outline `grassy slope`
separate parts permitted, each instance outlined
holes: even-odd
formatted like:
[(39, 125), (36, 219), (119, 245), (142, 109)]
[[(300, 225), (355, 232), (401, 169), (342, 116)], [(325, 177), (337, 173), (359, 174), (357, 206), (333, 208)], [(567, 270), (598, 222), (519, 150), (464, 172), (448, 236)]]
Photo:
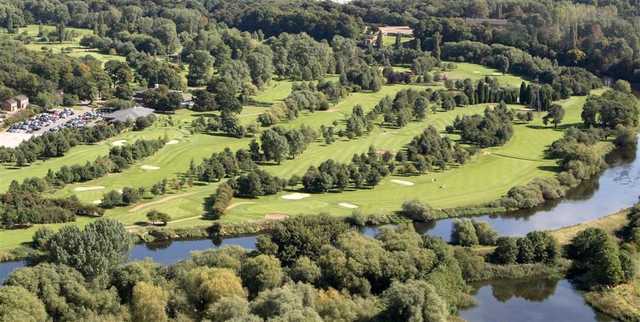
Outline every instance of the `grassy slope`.
[[(26, 48), (33, 50), (51, 50), (56, 53), (59, 53), (63, 50), (72, 50), (66, 54), (75, 57), (83, 57), (87, 55), (92, 56), (100, 61), (105, 62), (109, 60), (114, 60), (125, 61), (125, 57), (116, 55), (108, 55), (97, 52), (98, 50), (82, 47), (79, 43), (83, 36), (88, 35), (93, 33), (93, 31), (89, 29), (72, 28), (68, 27), (66, 29), (71, 31), (75, 31), (79, 36), (71, 41), (65, 41), (61, 43), (51, 43), (35, 42), (25, 45)], [(39, 28), (39, 25), (27, 25), (29, 26), (18, 29), (20, 34), (25, 33), (33, 37), (37, 37)], [(55, 30), (55, 26), (43, 26), (44, 31), (47, 33)]]
[[(516, 136), (504, 147), (489, 149), (469, 163), (457, 169), (413, 177), (397, 177), (386, 179), (375, 189), (313, 195), (309, 198), (298, 201), (288, 201), (281, 198), (283, 194), (251, 200), (235, 199), (236, 206), (223, 218), (223, 222), (238, 222), (263, 219), (267, 213), (287, 213), (292, 215), (325, 211), (337, 215), (348, 215), (352, 210), (338, 206), (341, 201), (360, 205), (365, 212), (388, 211), (397, 210), (402, 201), (412, 198), (422, 199), (437, 207), (448, 207), (474, 204), (495, 199), (514, 185), (526, 183), (534, 177), (554, 174), (555, 161), (543, 159), (543, 152), (547, 145), (562, 135), (561, 131), (542, 127), (524, 125), (516, 125)], [(279, 166), (267, 166), (268, 171), (284, 176), (303, 173), (309, 164), (317, 164), (329, 157), (344, 161), (348, 160), (354, 152), (364, 152), (372, 142), (378, 147), (398, 148), (410, 140), (412, 134), (421, 131), (425, 124), (412, 123), (408, 127), (395, 131), (400, 133), (383, 135), (381, 131), (394, 132), (389, 130), (378, 130), (370, 136), (353, 142), (337, 142), (327, 147), (317, 142), (296, 160), (287, 161)], [(141, 218), (146, 211), (154, 208), (171, 212), (174, 218), (182, 218), (170, 226), (180, 227), (211, 223), (198, 218), (198, 214), (203, 212), (203, 200), (214, 191), (215, 184), (210, 187), (198, 187), (189, 195), (160, 204), (131, 212), (125, 209), (120, 209), (109, 214), (128, 222), (134, 222), (132, 218)], [(481, 111), (483, 107), (479, 106), (433, 115), (426, 122), (442, 129), (458, 113), (472, 113)], [(563, 103), (567, 109), (567, 123), (579, 121), (579, 112), (585, 98), (577, 97)], [(392, 179), (407, 180), (417, 184), (411, 187), (401, 186), (391, 182)]]
[[(437, 207), (447, 207), (478, 203), (494, 199), (516, 184), (522, 184), (537, 176), (553, 174), (553, 160), (542, 160), (542, 154), (547, 145), (561, 135), (561, 131), (541, 127), (538, 120), (532, 124), (538, 126), (517, 125), (515, 137), (504, 146), (488, 150), (460, 168), (415, 177), (389, 178), (373, 189), (333, 194), (314, 195), (301, 201), (284, 201), (280, 195), (251, 200), (236, 199), (237, 206), (224, 217), (223, 222), (234, 222), (261, 219), (268, 213), (281, 212), (295, 214), (327, 211), (337, 215), (347, 215), (352, 211), (338, 206), (339, 202), (350, 202), (358, 205), (368, 212), (397, 210), (403, 200), (414, 198), (422, 199)], [(66, 188), (57, 193), (62, 196), (74, 193), (73, 189), (79, 186), (106, 186), (105, 190), (131, 186), (149, 185), (167, 177), (171, 177), (186, 169), (191, 159), (197, 160), (227, 146), (235, 149), (246, 146), (248, 140), (202, 135), (191, 135), (185, 130), (158, 127), (138, 133), (128, 133), (124, 135), (145, 135), (153, 137), (167, 133), (168, 139), (177, 139), (182, 142), (164, 148), (152, 157), (124, 172)], [(371, 144), (380, 149), (398, 150), (430, 123), (441, 130), (459, 114), (474, 114), (482, 111), (485, 106), (475, 106), (430, 115), (424, 123), (412, 123), (402, 129), (377, 129), (369, 136), (350, 142), (340, 141), (328, 146), (315, 142), (302, 156), (278, 166), (264, 166), (267, 170), (284, 177), (303, 173), (309, 165), (317, 164), (329, 158), (347, 162), (354, 153), (365, 152)], [(128, 225), (144, 219), (144, 214), (152, 208), (170, 213), (175, 221), (170, 226), (189, 226), (212, 223), (198, 218), (204, 211), (204, 200), (215, 191), (216, 183), (192, 188), (145, 203), (149, 204), (133, 211), (129, 208), (121, 208), (108, 211), (106, 216), (118, 219)], [(385, 86), (380, 93), (354, 93), (327, 112), (308, 113), (284, 126), (312, 125), (316, 127), (343, 120), (355, 104), (362, 104), (366, 110), (370, 109), (385, 95), (392, 95), (399, 90), (413, 85)], [(29, 240), (36, 228), (26, 230), (1, 232), (0, 249), (14, 247), (19, 243)], [(262, 102), (271, 102), (284, 98), (291, 85), (289, 82), (278, 82), (255, 98)], [(564, 103), (567, 110), (566, 123), (578, 122), (580, 109), (585, 98), (575, 97)], [(490, 74), (494, 71), (477, 65), (459, 64), (459, 77)], [(88, 160), (108, 149), (109, 144), (103, 146), (87, 146), (74, 148), (75, 155), (92, 155)], [(46, 173), (46, 169), (64, 164), (74, 164), (78, 158), (65, 157), (44, 162), (37, 170)], [(264, 107), (247, 107), (240, 117), (244, 123), (251, 123)], [(89, 202), (101, 198), (103, 191), (80, 192), (77, 197)], [(183, 110), (174, 118), (183, 124), (188, 123), (194, 115)], [(390, 179), (408, 180), (417, 184), (411, 187), (402, 186), (392, 183)], [(161, 167), (156, 171), (144, 171), (139, 167), (144, 164)], [(510, 83), (519, 84), (521, 79), (514, 77)], [(86, 223), (89, 219), (79, 218), (78, 224)], [(8, 175), (0, 170), (0, 176)], [(34, 175), (33, 169), (27, 172)]]
[(495, 69), (477, 64), (455, 62), (457, 68), (450, 71), (443, 72), (443, 75), (446, 75), (448, 79), (456, 80), (457, 79), (464, 79), (468, 78), (474, 80), (478, 80), (487, 76), (497, 78), (501, 84), (519, 88), (523, 80), (521, 77), (508, 74), (504, 74)]
[[(397, 210), (402, 202), (409, 199), (419, 199), (440, 208), (478, 204), (495, 199), (506, 192), (512, 186), (526, 183), (535, 177), (553, 175), (555, 170), (555, 161), (543, 159), (543, 153), (547, 146), (562, 135), (561, 129), (555, 130), (541, 126), (540, 116), (530, 125), (516, 124), (514, 137), (505, 146), (487, 149), (468, 163), (457, 169), (411, 177), (393, 177), (386, 179), (378, 186), (370, 190), (361, 190), (338, 193), (317, 194), (299, 201), (282, 200), (281, 195), (260, 198), (258, 203), (239, 206), (230, 211), (222, 220), (233, 222), (249, 219), (261, 219), (265, 214), (278, 212), (292, 215), (325, 211), (333, 214), (348, 215), (352, 210), (338, 206), (342, 201), (358, 205), (366, 212), (380, 212)], [(336, 143), (331, 146), (306, 153), (298, 159), (273, 168), (272, 172), (282, 175), (303, 173), (310, 164), (317, 164), (328, 157), (344, 161), (350, 159), (354, 152), (364, 152), (370, 144), (375, 144), (378, 149), (396, 149), (402, 146), (400, 142), (407, 143), (412, 136), (420, 132), (422, 127), (414, 124), (394, 133), (390, 130), (386, 136), (379, 132), (369, 137), (358, 140), (356, 144)], [(482, 111), (482, 106), (462, 108), (453, 112), (434, 114), (425, 122), (435, 126), (441, 130), (458, 114), (472, 114)], [(566, 124), (579, 122), (580, 109), (585, 98), (577, 97), (563, 103), (567, 109)], [(390, 180), (402, 180), (414, 182), (415, 186), (401, 186)], [(396, 135), (404, 138), (396, 141)]]

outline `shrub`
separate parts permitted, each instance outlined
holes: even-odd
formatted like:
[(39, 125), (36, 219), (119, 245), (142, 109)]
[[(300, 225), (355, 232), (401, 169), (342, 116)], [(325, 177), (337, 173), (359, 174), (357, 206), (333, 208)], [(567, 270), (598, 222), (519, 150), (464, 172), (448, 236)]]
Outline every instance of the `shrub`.
[(435, 218), (432, 208), (428, 205), (418, 200), (411, 200), (405, 201), (402, 205), (402, 214), (407, 217), (415, 221), (425, 222), (434, 220)]
[(479, 241), (474, 225), (472, 221), (467, 219), (460, 220), (454, 220), (453, 230), (451, 236), (451, 243), (457, 245), (468, 247), (479, 245)]

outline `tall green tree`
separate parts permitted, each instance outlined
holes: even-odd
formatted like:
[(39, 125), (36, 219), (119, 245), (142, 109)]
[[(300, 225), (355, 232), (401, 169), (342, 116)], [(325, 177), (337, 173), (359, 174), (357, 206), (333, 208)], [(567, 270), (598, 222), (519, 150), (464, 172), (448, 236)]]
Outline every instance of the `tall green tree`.
[(66, 226), (49, 239), (46, 248), (50, 262), (64, 264), (75, 268), (88, 278), (94, 278), (102, 274), (106, 274), (125, 261), (132, 244), (131, 237), (121, 222), (110, 219), (99, 219), (87, 225), (83, 230), (74, 225)]
[(208, 84), (210, 79), (213, 74), (213, 69), (214, 59), (209, 52), (202, 50), (196, 50), (192, 55), (191, 61), (189, 67), (188, 78), (187, 76), (189, 86), (202, 86)]

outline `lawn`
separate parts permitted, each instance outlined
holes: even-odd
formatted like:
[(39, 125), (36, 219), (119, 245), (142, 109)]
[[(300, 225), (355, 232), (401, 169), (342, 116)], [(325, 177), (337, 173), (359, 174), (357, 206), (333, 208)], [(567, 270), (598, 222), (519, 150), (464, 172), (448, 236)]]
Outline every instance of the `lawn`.
[[(379, 185), (372, 189), (349, 191), (341, 193), (314, 194), (307, 198), (296, 201), (282, 199), (283, 195), (291, 192), (284, 192), (278, 195), (251, 200), (235, 199), (236, 206), (221, 221), (226, 222), (237, 222), (263, 219), (265, 214), (276, 213), (285, 213), (291, 215), (325, 212), (337, 215), (349, 215), (352, 209), (342, 207), (339, 203), (350, 203), (358, 206), (366, 213), (397, 211), (404, 200), (419, 199), (439, 208), (444, 208), (478, 204), (496, 199), (515, 185), (525, 184), (535, 177), (554, 175), (556, 170), (555, 160), (544, 159), (544, 150), (554, 141), (562, 136), (562, 130), (542, 126), (541, 113), (536, 115), (536, 120), (530, 124), (516, 124), (514, 137), (504, 146), (486, 149), (481, 152), (468, 163), (458, 168), (440, 172), (435, 172), (420, 176), (387, 178)], [(441, 130), (458, 114), (472, 114), (482, 111), (485, 106), (476, 106), (430, 115), (424, 124), (414, 123), (400, 130), (379, 130), (368, 137), (351, 142), (338, 142), (328, 146), (317, 144), (307, 150), (304, 155), (295, 160), (285, 162), (280, 166), (265, 167), (271, 172), (286, 177), (295, 174), (302, 174), (310, 164), (318, 164), (329, 157), (341, 161), (348, 161), (354, 153), (366, 151), (371, 143), (378, 149), (398, 150), (426, 125), (430, 124)], [(581, 109), (586, 97), (575, 97), (560, 103), (566, 107), (565, 126), (579, 122)], [(410, 181), (414, 186), (400, 185), (392, 180)], [(179, 224), (186, 225), (187, 221)]]
[[(384, 35), (383, 38), (383, 46), (386, 47), (390, 47), (395, 46), (396, 39), (396, 35)], [(412, 37), (404, 36), (400, 39), (401, 44), (403, 44), (411, 41), (415, 38)]]
[[(286, 213), (292, 215), (326, 212), (337, 215), (349, 215), (353, 210), (338, 205), (345, 202), (357, 205), (367, 212), (396, 211), (404, 200), (415, 198), (425, 201), (436, 207), (450, 207), (475, 204), (492, 200), (503, 194), (512, 186), (526, 183), (535, 177), (555, 175), (555, 160), (544, 160), (544, 151), (548, 145), (562, 135), (562, 130), (542, 126), (539, 120), (542, 114), (538, 114), (536, 123), (516, 125), (516, 135), (504, 146), (485, 150), (467, 164), (458, 168), (420, 176), (387, 178), (378, 186), (369, 190), (348, 191), (343, 193), (315, 194), (308, 198), (297, 201), (283, 200), (282, 196), (291, 192), (284, 192), (278, 195), (256, 199), (234, 199), (235, 205), (221, 221), (233, 223), (263, 219), (266, 213)], [(400, 130), (378, 129), (368, 137), (353, 141), (340, 141), (328, 146), (316, 142), (301, 156), (277, 166), (264, 166), (268, 171), (284, 177), (303, 173), (309, 165), (320, 163), (329, 157), (342, 161), (348, 161), (354, 153), (365, 152), (372, 143), (378, 148), (399, 149), (429, 123), (442, 130), (457, 114), (472, 114), (482, 111), (485, 106), (474, 106), (451, 112), (441, 112), (429, 116), (425, 123), (413, 123)], [(177, 221), (169, 225), (175, 227), (182, 227), (212, 223), (199, 218), (204, 211), (204, 200), (215, 191), (216, 183), (195, 188), (180, 194), (180, 197), (133, 210), (122, 208), (110, 211), (108, 215), (130, 224), (143, 219), (146, 212), (153, 209), (169, 212)], [(562, 103), (567, 109), (566, 124), (577, 122), (584, 97), (576, 97)], [(398, 185), (390, 180), (400, 180), (412, 182), (414, 186)]]
[(475, 64), (467, 63), (453, 62), (456, 64), (457, 68), (453, 70), (442, 72), (449, 79), (455, 80), (460, 79), (467, 79), (478, 80), (488, 76), (497, 78), (501, 84), (519, 88), (523, 80), (521, 77), (516, 76), (509, 74), (505, 74), (493, 68)]
[[(386, 178), (374, 189), (312, 195), (299, 201), (283, 200), (282, 196), (291, 192), (255, 199), (234, 199), (235, 206), (225, 215), (221, 222), (242, 222), (264, 219), (265, 214), (282, 213), (293, 215), (326, 212), (336, 215), (348, 215), (353, 211), (338, 204), (347, 202), (357, 206), (369, 213), (393, 211), (398, 210), (402, 202), (409, 199), (419, 199), (439, 208), (472, 205), (495, 199), (515, 185), (526, 183), (535, 177), (554, 175), (556, 161), (544, 159), (544, 151), (548, 145), (562, 135), (562, 130), (543, 126), (541, 120), (542, 114), (537, 114), (535, 121), (530, 124), (516, 124), (514, 137), (504, 146), (484, 150), (463, 166), (419, 176)], [(76, 195), (85, 202), (99, 200), (105, 191), (130, 186), (149, 186), (165, 178), (172, 178), (184, 172), (192, 159), (198, 162), (212, 153), (228, 147), (234, 150), (247, 147), (250, 138), (241, 139), (190, 133), (187, 128), (191, 120), (200, 114), (180, 110), (174, 117), (174, 126), (156, 126), (141, 132), (128, 132), (101, 144), (74, 148), (67, 156), (38, 163), (28, 168), (15, 170), (0, 169), (0, 180), (5, 190), (8, 178), (22, 179), (27, 176), (43, 176), (48, 169), (93, 160), (96, 156), (106, 154), (112, 142), (119, 140), (132, 140), (138, 137), (166, 136), (179, 143), (166, 146), (153, 156), (141, 161), (122, 173), (114, 174), (85, 183), (70, 185), (57, 192), (57, 196)], [(280, 165), (263, 165), (264, 169), (274, 174), (287, 178), (294, 174), (302, 175), (310, 165), (316, 165), (329, 158), (346, 163), (356, 153), (363, 153), (372, 145), (381, 150), (398, 151), (429, 124), (442, 131), (458, 115), (480, 114), (487, 105), (477, 105), (429, 115), (424, 122), (413, 122), (401, 129), (376, 128), (370, 135), (351, 141), (341, 139), (331, 145), (315, 142), (298, 158), (284, 162)], [(184, 227), (212, 223), (201, 219), (204, 209), (205, 199), (215, 192), (217, 184), (207, 184), (184, 189), (131, 207), (108, 210), (106, 217), (117, 219), (130, 226), (145, 219), (145, 213), (152, 209), (169, 213), (174, 220), (169, 227)], [(353, 93), (327, 111), (303, 114), (297, 119), (281, 125), (287, 127), (297, 127), (305, 123), (316, 128), (336, 122), (340, 126), (355, 104), (361, 104), (367, 112), (385, 95), (393, 95), (401, 89), (420, 86), (416, 85), (391, 85), (376, 93)], [(292, 81), (275, 81), (253, 98), (258, 102), (271, 103), (285, 98), (291, 89)], [(30, 239), (36, 227), (26, 230), (0, 232), (0, 249), (13, 247)], [(458, 70), (446, 72), (461, 78), (480, 78), (483, 74), (491, 75), (495, 70), (472, 64), (458, 64)], [(580, 122), (580, 112), (586, 97), (574, 97), (561, 103), (566, 107), (565, 125)], [(244, 124), (251, 124), (266, 107), (248, 106), (239, 117)], [(514, 76), (504, 76), (504, 80), (519, 85), (522, 79)], [(101, 190), (78, 192), (78, 187), (105, 187)], [(394, 179), (414, 183), (410, 186), (399, 184)], [(158, 170), (144, 170), (143, 165), (158, 167)], [(90, 219), (78, 218), (78, 224), (85, 224)]]
[[(74, 32), (78, 35), (73, 40), (60, 43), (56, 42), (33, 42), (25, 44), (25, 48), (36, 51), (45, 50), (50, 50), (55, 53), (61, 53), (63, 52), (70, 56), (79, 58), (89, 55), (104, 63), (110, 60), (126, 61), (125, 57), (117, 55), (112, 55), (99, 53), (97, 50), (80, 46), (80, 41), (83, 36), (92, 34), (94, 32), (90, 29), (74, 28), (68, 27), (65, 30)], [(18, 34), (25, 34), (35, 38), (38, 36), (39, 30), (39, 25), (29, 25), (19, 29)], [(56, 26), (44, 25), (42, 27), (45, 33), (55, 31)]]

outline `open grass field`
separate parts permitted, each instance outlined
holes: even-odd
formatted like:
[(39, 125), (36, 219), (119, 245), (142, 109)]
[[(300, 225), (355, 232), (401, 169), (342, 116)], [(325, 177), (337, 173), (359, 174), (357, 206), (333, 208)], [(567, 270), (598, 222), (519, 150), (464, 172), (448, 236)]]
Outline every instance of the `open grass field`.
[[(384, 35), (383, 38), (383, 46), (386, 47), (390, 47), (395, 46), (396, 38), (396, 36), (394, 35)], [(400, 39), (401, 44), (412, 41), (415, 38), (407, 36), (405, 37), (401, 37), (401, 41)]]
[[(368, 213), (397, 211), (402, 202), (409, 199), (419, 199), (439, 208), (471, 205), (492, 200), (503, 194), (514, 185), (523, 184), (535, 177), (552, 175), (556, 172), (555, 161), (544, 159), (544, 151), (548, 145), (562, 135), (562, 130), (543, 126), (541, 120), (542, 114), (537, 114), (535, 121), (529, 124), (516, 124), (514, 137), (504, 146), (484, 150), (463, 166), (419, 176), (385, 178), (381, 184), (370, 190), (347, 191), (343, 193), (314, 194), (301, 200), (284, 200), (283, 196), (292, 192), (284, 192), (277, 195), (250, 200), (236, 198), (221, 221), (229, 223), (263, 220), (267, 214), (279, 213), (294, 215), (327, 212), (333, 215), (348, 215), (354, 210), (344, 205), (354, 205)], [(166, 146), (151, 157), (141, 161), (122, 173), (114, 174), (88, 182), (68, 186), (56, 192), (57, 196), (76, 195), (85, 202), (100, 200), (104, 192), (126, 186), (149, 186), (163, 179), (176, 177), (186, 170), (192, 159), (197, 161), (229, 146), (233, 150), (246, 147), (250, 140), (190, 133), (187, 125), (200, 114), (180, 110), (173, 118), (173, 126), (163, 126), (164, 122), (140, 132), (128, 132), (97, 145), (76, 147), (65, 157), (45, 161), (24, 169), (0, 169), (0, 191), (6, 189), (8, 178), (22, 179), (28, 176), (43, 176), (47, 170), (95, 159), (99, 155), (105, 155), (114, 141), (165, 136), (178, 143)], [(294, 174), (302, 175), (310, 165), (316, 165), (329, 158), (344, 162), (349, 161), (353, 154), (365, 152), (372, 145), (381, 150), (398, 151), (429, 124), (442, 131), (456, 116), (481, 113), (487, 105), (477, 105), (429, 115), (424, 122), (413, 122), (401, 129), (376, 128), (370, 135), (352, 141), (340, 140), (328, 146), (320, 142), (314, 142), (298, 159), (285, 161), (280, 165), (263, 165), (264, 169), (274, 174), (287, 178)], [(172, 215), (171, 227), (183, 227), (212, 224), (200, 218), (205, 211), (205, 200), (215, 192), (217, 183), (186, 188), (152, 200), (143, 200), (139, 205), (108, 210), (106, 216), (119, 220), (128, 226), (145, 220), (145, 214), (154, 208)], [(379, 93), (353, 93), (328, 111), (302, 114), (297, 120), (281, 124), (286, 127), (297, 127), (304, 124), (317, 128), (337, 122), (339, 127), (355, 105), (360, 103), (367, 112), (385, 95), (393, 95), (399, 90), (420, 85), (386, 85)], [(271, 103), (282, 99), (290, 93), (292, 82), (276, 81), (253, 98), (258, 102)], [(0, 249), (11, 248), (30, 240), (37, 226), (32, 229), (0, 232)], [(565, 106), (566, 114), (563, 125), (578, 123), (585, 97), (575, 97), (560, 103)], [(491, 69), (471, 64), (458, 64), (459, 70), (447, 73), (462, 78), (479, 78), (496, 72)], [(244, 124), (251, 124), (266, 107), (248, 106), (239, 117)], [(523, 79), (514, 76), (505, 76), (504, 80), (518, 86)], [(91, 219), (79, 218), (76, 224), (84, 224)]]
[[(24, 45), (26, 48), (34, 51), (49, 50), (55, 53), (59, 53), (63, 52), (72, 57), (83, 57), (89, 55), (104, 63), (110, 60), (114, 60), (125, 61), (125, 57), (117, 55), (113, 55), (103, 54), (94, 49), (80, 46), (80, 41), (83, 36), (92, 34), (94, 32), (89, 29), (75, 28), (67, 27), (66, 30), (73, 32), (77, 35), (73, 40), (67, 41), (63, 41), (62, 43), (54, 42), (43, 42), (35, 41)], [(39, 31), (39, 25), (29, 25), (25, 27), (19, 28), (17, 35), (23, 34), (34, 38), (37, 38)], [(43, 25), (42, 28), (45, 34), (56, 30), (55, 26)]]
[[(539, 120), (531, 124), (516, 125), (516, 136), (505, 146), (485, 150), (468, 164), (455, 169), (419, 176), (386, 178), (383, 183), (370, 190), (349, 191), (342, 193), (314, 194), (302, 200), (286, 200), (281, 197), (292, 192), (284, 192), (278, 195), (256, 199), (234, 199), (232, 207), (221, 221), (235, 223), (251, 220), (262, 220), (267, 213), (283, 213), (293, 215), (326, 212), (336, 215), (349, 215), (353, 209), (343, 207), (345, 203), (357, 205), (366, 212), (396, 211), (404, 200), (415, 198), (423, 200), (437, 207), (450, 207), (475, 204), (496, 199), (514, 185), (523, 184), (536, 177), (555, 174), (555, 161), (543, 159), (544, 148), (562, 135), (561, 129), (544, 128)], [(286, 177), (295, 174), (303, 174), (309, 165), (316, 165), (330, 157), (345, 162), (355, 153), (365, 152), (372, 143), (379, 148), (399, 149), (426, 125), (421, 123), (413, 123), (400, 130), (378, 129), (368, 137), (349, 142), (340, 141), (328, 146), (316, 142), (298, 159), (284, 162), (278, 166), (264, 166), (269, 172)], [(143, 219), (146, 212), (153, 209), (171, 212), (176, 220), (169, 226), (182, 227), (212, 223), (201, 219), (199, 214), (204, 213), (204, 199), (211, 195), (217, 184), (206, 186), (197, 187), (177, 198), (134, 210), (120, 209), (110, 211), (108, 215), (128, 223)], [(472, 114), (482, 111), (485, 106), (474, 106), (451, 112), (441, 112), (430, 116), (426, 122), (441, 129), (459, 114)], [(567, 109), (567, 125), (578, 121), (580, 110), (585, 98), (578, 97), (562, 102)], [(392, 181), (397, 180), (412, 182), (414, 186), (403, 186)]]
[(453, 62), (456, 64), (457, 68), (453, 70), (444, 72), (443, 73), (449, 79), (455, 80), (460, 79), (467, 79), (478, 80), (488, 76), (497, 78), (501, 84), (519, 88), (523, 80), (521, 77), (516, 76), (509, 74), (504, 74), (497, 70), (490, 67), (475, 64), (467, 63)]

